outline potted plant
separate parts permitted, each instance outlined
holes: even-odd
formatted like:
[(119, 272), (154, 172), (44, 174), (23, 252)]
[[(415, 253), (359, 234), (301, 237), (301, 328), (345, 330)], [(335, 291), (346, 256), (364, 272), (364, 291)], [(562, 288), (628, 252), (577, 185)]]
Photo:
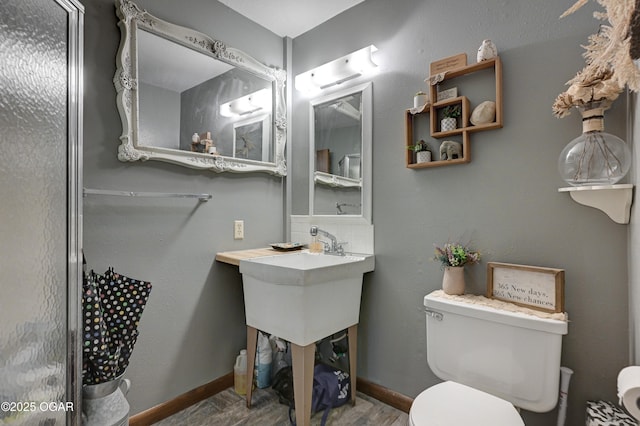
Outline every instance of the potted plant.
[(416, 163), (430, 162), (432, 158), (432, 153), (428, 145), (424, 140), (419, 140), (416, 144), (407, 146), (408, 149), (416, 153)]
[(442, 110), (441, 131), (449, 131), (453, 130), (457, 128), (457, 117), (461, 117), (461, 106), (458, 104), (445, 106)]
[(446, 243), (441, 248), (434, 244), (435, 250), (435, 254), (433, 259), (441, 263), (441, 267), (444, 271), (443, 282), (443, 290), (446, 294), (459, 295), (464, 294), (465, 287), (464, 274), (464, 266), (476, 264), (480, 261), (480, 253), (472, 250), (467, 246), (457, 243)]

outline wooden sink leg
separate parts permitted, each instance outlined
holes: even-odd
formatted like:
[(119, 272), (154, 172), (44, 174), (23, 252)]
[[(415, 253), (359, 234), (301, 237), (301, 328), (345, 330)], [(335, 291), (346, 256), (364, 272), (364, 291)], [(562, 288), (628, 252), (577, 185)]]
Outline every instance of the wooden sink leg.
[(315, 343), (303, 347), (291, 342), (294, 393), (296, 425), (301, 426), (309, 426), (310, 424), (314, 366), (315, 350)]
[(251, 402), (253, 386), (253, 380), (255, 359), (257, 344), (258, 330), (255, 328), (247, 325), (247, 361), (246, 384), (246, 404), (247, 408), (251, 408)]
[(357, 359), (357, 335), (358, 325), (356, 324), (349, 327), (348, 330), (348, 346), (349, 368), (350, 381), (351, 393), (351, 403), (353, 407), (356, 402), (356, 381), (357, 373), (356, 369)]

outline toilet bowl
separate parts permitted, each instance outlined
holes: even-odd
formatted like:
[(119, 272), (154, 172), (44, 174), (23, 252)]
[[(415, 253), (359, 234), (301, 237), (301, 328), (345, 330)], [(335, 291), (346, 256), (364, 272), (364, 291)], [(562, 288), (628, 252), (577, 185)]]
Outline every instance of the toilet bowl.
[(482, 391), (451, 381), (447, 381), (426, 389), (416, 397), (411, 407), (409, 415), (409, 426), (459, 426), (463, 425), (484, 426), (524, 426), (524, 422), (513, 405), (504, 400)]

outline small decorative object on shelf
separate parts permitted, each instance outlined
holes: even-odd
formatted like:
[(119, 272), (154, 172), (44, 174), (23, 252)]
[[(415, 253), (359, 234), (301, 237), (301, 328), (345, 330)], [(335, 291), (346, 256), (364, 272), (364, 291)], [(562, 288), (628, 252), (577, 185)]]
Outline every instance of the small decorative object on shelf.
[(441, 130), (442, 132), (455, 130), (457, 127), (457, 117), (461, 117), (461, 108), (459, 104), (450, 105), (443, 108), (442, 111)]
[(454, 141), (443, 141), (441, 145), (439, 150), (440, 154), (440, 160), (449, 161), (454, 159), (463, 158), (463, 148), (461, 143)]
[(456, 87), (445, 90), (439, 91), (437, 93), (437, 101), (440, 102), (445, 100), (454, 98), (458, 96), (458, 92), (457, 87)]
[(192, 152), (209, 153), (213, 154), (216, 153), (215, 145), (211, 137), (211, 132), (205, 132), (200, 134), (194, 133), (192, 137), (191, 150)]
[(420, 163), (429, 162), (432, 160), (432, 153), (428, 145), (424, 140), (419, 140), (416, 144), (406, 147), (416, 153), (416, 163)]
[(594, 73), (578, 73), (568, 90), (558, 96), (553, 106), (554, 114), (558, 117), (569, 115), (572, 107), (578, 108), (583, 118), (583, 134), (571, 141), (562, 151), (558, 161), (558, 166), (561, 177), (572, 186), (609, 185), (617, 183), (628, 173), (631, 163), (631, 153), (629, 148), (623, 140), (604, 131), (604, 112), (618, 96), (622, 89), (616, 81), (612, 81), (613, 71), (592, 72)]
[(435, 61), (430, 64), (430, 76), (434, 76), (434, 79), (430, 79), (430, 84), (434, 85), (438, 83), (444, 79), (444, 74), (449, 71), (462, 68), (467, 66), (467, 58), (466, 53), (461, 53), (452, 56)]
[(484, 124), (491, 123), (495, 121), (496, 111), (496, 106), (495, 102), (491, 101), (484, 101), (477, 106), (473, 111), (470, 117), (470, 122), (474, 125), (479, 125)]
[(477, 62), (480, 62), (488, 60), (498, 56), (497, 46), (489, 39), (485, 39), (482, 43), (478, 50), (477, 55)]
[(629, 148), (623, 140), (614, 135), (604, 132), (604, 108), (596, 102), (578, 108), (583, 116), (583, 133), (567, 145), (561, 153), (558, 162), (558, 167), (562, 178), (572, 186), (595, 185), (613, 185), (625, 177), (631, 167), (631, 153)]
[(444, 272), (443, 281), (443, 290), (446, 294), (457, 295), (464, 294), (465, 289), (464, 270), (464, 265), (472, 265), (480, 262), (480, 253), (472, 250), (467, 246), (457, 243), (447, 243), (440, 247), (434, 244), (435, 250), (435, 254), (433, 260), (439, 261)]
[(430, 162), (432, 158), (432, 154), (431, 151), (426, 150), (428, 151), (420, 151), (416, 153), (416, 162), (419, 163), (423, 163)]
[(428, 102), (429, 101), (428, 96), (427, 94), (422, 91), (418, 91), (414, 96), (414, 108), (419, 109), (423, 108)]

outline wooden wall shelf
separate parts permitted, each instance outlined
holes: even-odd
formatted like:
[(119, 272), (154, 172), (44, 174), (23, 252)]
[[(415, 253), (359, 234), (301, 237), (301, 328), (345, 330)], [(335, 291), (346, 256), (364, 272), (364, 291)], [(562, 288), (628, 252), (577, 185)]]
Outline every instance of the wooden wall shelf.
[[(471, 162), (470, 133), (503, 128), (502, 77), (502, 64), (500, 58), (496, 57), (489, 60), (458, 68), (446, 72), (444, 79), (438, 84), (460, 77), (472, 74), (479, 71), (492, 69), (495, 81), (495, 92), (496, 116), (494, 122), (475, 126), (469, 122), (471, 111), (471, 102), (465, 95), (437, 102), (437, 94), (438, 86), (430, 85), (430, 98), (433, 102), (421, 112), (412, 115), (410, 108), (405, 111), (405, 134), (406, 168), (418, 169), (463, 164)], [(406, 148), (413, 145), (422, 138), (429, 144), (432, 151), (432, 158), (439, 158), (439, 147), (444, 139), (453, 140), (462, 144), (463, 153), (462, 158), (447, 160), (436, 160), (425, 163), (416, 163), (416, 153)], [(440, 131), (441, 109), (451, 105), (460, 105), (462, 112), (458, 120), (458, 128), (450, 131)], [(429, 132), (417, 132), (416, 120), (429, 123)], [(476, 105), (485, 100), (474, 103)]]

